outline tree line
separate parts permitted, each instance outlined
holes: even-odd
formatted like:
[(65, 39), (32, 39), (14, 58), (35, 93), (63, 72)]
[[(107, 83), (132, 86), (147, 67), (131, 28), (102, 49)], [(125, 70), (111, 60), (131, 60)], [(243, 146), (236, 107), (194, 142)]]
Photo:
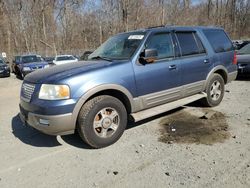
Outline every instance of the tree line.
[(80, 55), (86, 50), (92, 50), (96, 48), (110, 36), (120, 32), (161, 25), (210, 25), (223, 27), (233, 39), (250, 38), (250, 0), (203, 0), (199, 1), (195, 0), (0, 0), (0, 37), (1, 39), (0, 52), (6, 52), (8, 57), (25, 53), (38, 53), (44, 56), (51, 56), (56, 54), (71, 53), (76, 55)]

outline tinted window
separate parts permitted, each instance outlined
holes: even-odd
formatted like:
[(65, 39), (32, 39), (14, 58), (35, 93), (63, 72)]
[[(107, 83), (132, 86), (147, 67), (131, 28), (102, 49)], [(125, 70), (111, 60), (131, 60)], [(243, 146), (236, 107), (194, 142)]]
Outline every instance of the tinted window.
[(199, 52), (202, 53), (206, 53), (206, 51), (199, 37), (195, 32), (194, 35), (196, 40), (197, 46), (198, 44)]
[(15, 56), (15, 62), (20, 62), (21, 56)]
[(41, 58), (36, 56), (23, 56), (22, 59), (23, 63), (39, 62), (41, 61)]
[(207, 30), (204, 30), (204, 33), (216, 53), (221, 52), (229, 51), (233, 50), (233, 46), (232, 43), (227, 36), (223, 30), (220, 30), (211, 29)]
[(178, 39), (181, 50), (182, 56), (184, 56), (198, 54), (200, 53), (200, 51), (197, 44), (195, 39), (193, 33), (189, 32), (178, 32), (177, 34), (176, 32), (177, 39)]
[(156, 34), (151, 37), (150, 38), (147, 42), (145, 46), (148, 49), (156, 49), (158, 53), (158, 59), (160, 59), (174, 57), (173, 45), (170, 33), (158, 33), (160, 34)]

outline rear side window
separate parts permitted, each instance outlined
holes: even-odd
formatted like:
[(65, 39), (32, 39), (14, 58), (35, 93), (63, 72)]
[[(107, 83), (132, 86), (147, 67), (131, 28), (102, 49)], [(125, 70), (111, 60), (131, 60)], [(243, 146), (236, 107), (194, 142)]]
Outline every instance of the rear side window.
[(195, 32), (194, 35), (199, 49), (200, 51), (200, 53), (206, 53), (206, 51), (199, 37)]
[(204, 33), (208, 40), (211, 45), (216, 53), (229, 51), (233, 50), (233, 46), (232, 43), (228, 37), (223, 30), (216, 29), (218, 30), (212, 29), (207, 29), (209, 30), (204, 30)]
[(183, 56), (194, 55), (202, 53), (205, 53), (205, 50), (200, 40), (197, 35), (193, 32), (176, 32), (177, 39), (178, 39), (182, 55)]

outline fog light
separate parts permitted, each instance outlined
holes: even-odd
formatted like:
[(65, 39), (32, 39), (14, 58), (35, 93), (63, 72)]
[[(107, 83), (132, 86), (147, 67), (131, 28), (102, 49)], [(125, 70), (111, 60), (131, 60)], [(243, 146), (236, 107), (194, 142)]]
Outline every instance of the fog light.
[(49, 126), (47, 125), (49, 125), (49, 120), (43, 119), (39, 119), (39, 123), (45, 125)]

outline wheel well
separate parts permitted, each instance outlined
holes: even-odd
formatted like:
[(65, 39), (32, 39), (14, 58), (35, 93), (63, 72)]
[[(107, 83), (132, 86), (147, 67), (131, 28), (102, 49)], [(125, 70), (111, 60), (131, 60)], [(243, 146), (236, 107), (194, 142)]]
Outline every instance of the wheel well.
[(95, 97), (102, 95), (107, 95), (112, 96), (120, 100), (124, 105), (126, 109), (128, 114), (130, 114), (132, 109), (131, 108), (130, 100), (128, 98), (125, 94), (120, 91), (111, 89), (107, 90), (101, 91), (97, 93), (90, 97), (87, 101)]
[(227, 73), (223, 70), (221, 69), (214, 72), (215, 73), (216, 73), (222, 76), (223, 79), (225, 84), (227, 83)]

